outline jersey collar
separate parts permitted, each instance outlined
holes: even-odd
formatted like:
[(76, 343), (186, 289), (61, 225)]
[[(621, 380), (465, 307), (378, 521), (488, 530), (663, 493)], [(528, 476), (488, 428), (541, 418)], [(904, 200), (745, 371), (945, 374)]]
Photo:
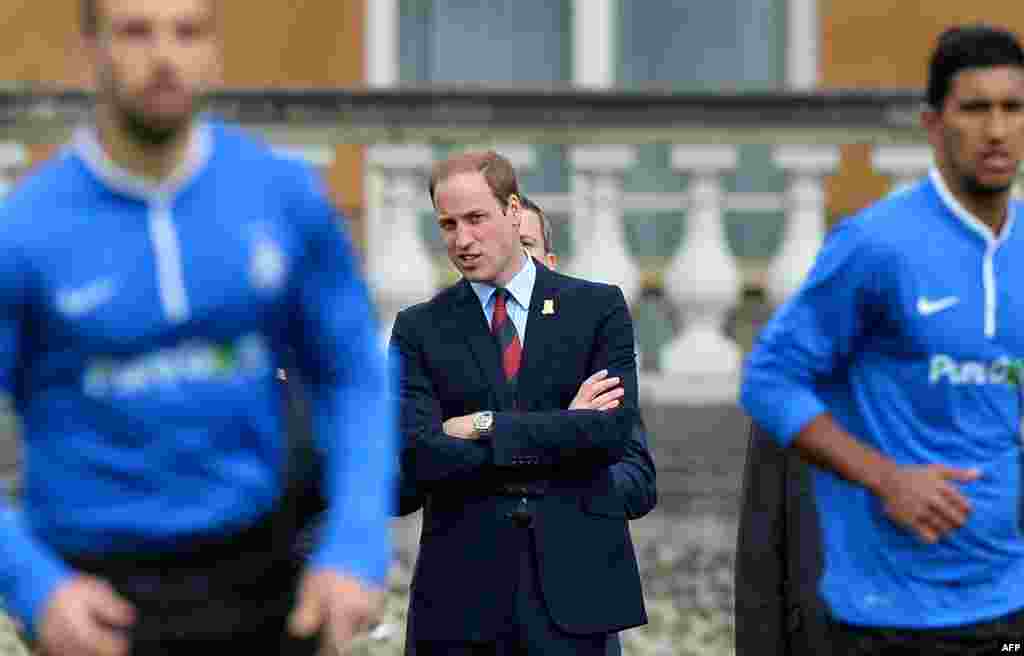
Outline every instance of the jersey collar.
[(952, 214), (971, 231), (978, 235), (990, 246), (997, 246), (1008, 239), (1014, 227), (1016, 215), (1013, 202), (1008, 204), (1007, 219), (1000, 233), (997, 237), (990, 227), (975, 216), (958, 201), (949, 189), (937, 167), (932, 167), (929, 172), (929, 177), (941, 201)]
[(210, 126), (206, 122), (196, 121), (184, 159), (178, 167), (167, 179), (157, 183), (125, 170), (110, 159), (100, 143), (95, 125), (83, 125), (75, 130), (72, 140), (72, 149), (95, 176), (114, 191), (146, 201), (168, 201), (200, 173), (210, 158), (213, 138)]

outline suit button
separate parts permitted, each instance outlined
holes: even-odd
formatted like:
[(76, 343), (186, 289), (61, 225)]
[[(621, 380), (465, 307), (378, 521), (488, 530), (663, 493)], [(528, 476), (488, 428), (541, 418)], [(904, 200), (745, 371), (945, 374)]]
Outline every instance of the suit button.
[(799, 606), (794, 606), (790, 608), (789, 617), (789, 631), (796, 631), (802, 626), (803, 615)]
[(533, 517), (528, 511), (522, 508), (517, 508), (516, 510), (505, 513), (505, 519), (511, 519), (519, 528), (528, 528), (532, 525)]

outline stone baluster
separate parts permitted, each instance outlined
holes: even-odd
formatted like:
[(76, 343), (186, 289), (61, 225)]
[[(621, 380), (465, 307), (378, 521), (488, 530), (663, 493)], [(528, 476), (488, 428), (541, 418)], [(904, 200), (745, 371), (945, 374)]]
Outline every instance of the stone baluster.
[(789, 145), (776, 148), (774, 155), (775, 164), (787, 172), (786, 209), (786, 222), (780, 248), (774, 258), (768, 273), (767, 290), (772, 301), (777, 304), (782, 302), (801, 285), (816, 258), (824, 238), (826, 228), (824, 178), (836, 169), (839, 159), (839, 151), (837, 146), (820, 146)]
[(4, 197), (13, 185), (18, 170), (26, 164), (28, 159), (27, 150), (24, 145), (18, 142), (0, 142), (0, 200)]
[(567, 269), (569, 274), (590, 280), (618, 285), (628, 301), (632, 302), (639, 288), (638, 269), (628, 251), (623, 223), (622, 188), (624, 171), (635, 163), (635, 149), (627, 146), (580, 146), (571, 151), (571, 164), (574, 171), (572, 183), (573, 206), (571, 231), (573, 242), (573, 256)]
[(367, 278), (375, 294), (377, 306), (381, 316), (381, 334), (385, 342), (389, 339), (396, 315), (403, 308), (428, 299), (436, 290), (435, 264), (419, 232), (419, 198), (427, 194), (425, 175), (433, 160), (431, 149), (424, 145), (376, 145), (368, 148), (368, 166), (377, 177), (377, 193), (367, 194), (378, 198), (379, 207), (368, 201), (367, 242)]
[(892, 181), (891, 192), (896, 192), (912, 184), (926, 173), (932, 164), (932, 154), (929, 146), (907, 145), (883, 145), (875, 148), (872, 153), (872, 166), (879, 172), (890, 176)]
[(673, 258), (664, 277), (667, 297), (684, 312), (685, 326), (681, 334), (666, 345), (662, 358), (662, 369), (667, 376), (687, 386), (695, 395), (708, 400), (726, 400), (734, 397), (741, 363), (740, 347), (723, 333), (723, 326), (729, 310), (738, 302), (740, 287), (739, 271), (727, 243), (723, 220), (724, 185), (723, 178), (726, 171), (735, 169), (738, 158), (737, 147), (730, 145), (711, 145), (705, 146), (675, 145), (671, 154), (672, 167), (678, 171), (690, 174), (688, 225), (683, 245)]

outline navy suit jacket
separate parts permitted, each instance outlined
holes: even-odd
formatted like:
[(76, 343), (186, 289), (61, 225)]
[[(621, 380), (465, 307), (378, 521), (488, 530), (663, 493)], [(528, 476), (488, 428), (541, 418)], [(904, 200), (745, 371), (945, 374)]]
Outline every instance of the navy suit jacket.
[[(552, 619), (562, 630), (574, 634), (610, 633), (647, 623), (637, 563), (627, 524), (631, 513), (622, 482), (635, 476), (653, 486), (653, 462), (640, 436), (633, 326), (625, 299), (617, 287), (580, 280), (551, 271), (538, 262), (517, 389), (504, 383), (498, 349), (476, 295), (465, 279), (427, 302), (400, 311), (391, 334), (392, 357), (399, 357), (402, 437), (400, 507), (409, 512), (423, 506), (423, 526), (411, 593), (409, 617), (409, 640), (484, 641), (496, 639), (509, 618), (519, 559), (512, 532), (520, 530), (500, 512), (508, 503), (498, 490), (510, 481), (547, 480), (548, 492), (534, 501), (534, 531), (543, 597)], [(608, 412), (567, 410), (582, 381), (601, 368), (620, 378), (625, 391), (620, 408)], [(444, 420), (484, 410), (495, 410), (494, 432), (479, 441), (461, 440), (443, 433)], [(612, 467), (629, 460), (634, 468)], [(654, 504), (653, 488), (646, 499)]]
[(813, 472), (794, 449), (783, 449), (769, 433), (752, 423), (744, 475), (741, 515), (737, 542), (735, 576), (735, 623), (737, 656), (815, 656), (832, 653), (828, 645), (826, 610), (817, 592), (822, 569), (822, 550), (819, 524), (813, 490)]

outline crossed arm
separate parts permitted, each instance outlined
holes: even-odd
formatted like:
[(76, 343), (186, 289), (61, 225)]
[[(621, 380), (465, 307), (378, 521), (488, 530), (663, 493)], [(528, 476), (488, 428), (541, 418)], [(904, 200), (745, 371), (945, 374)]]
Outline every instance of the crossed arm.
[[(656, 504), (656, 471), (649, 450), (646, 429), (641, 416), (637, 420), (630, 434), (623, 459), (609, 467), (615, 489), (624, 502), (627, 515), (630, 519), (637, 519), (649, 513)], [(585, 379), (569, 407), (570, 410), (594, 410), (603, 412), (617, 408), (624, 393), (620, 379), (608, 376), (607, 370), (602, 370)], [(472, 440), (480, 437), (473, 427), (473, 414), (449, 419), (444, 422), (444, 432), (454, 438)], [(418, 505), (401, 514), (408, 514), (418, 509)]]
[(610, 468), (616, 491), (622, 498), (630, 518), (646, 515), (656, 503), (655, 470), (646, 442), (646, 435), (636, 404), (635, 361), (632, 330), (623, 298), (620, 306), (612, 307), (602, 327), (602, 337), (595, 362), (602, 369), (583, 382), (568, 409), (542, 412), (497, 412), (493, 432), (482, 440), (472, 428), (472, 414), (443, 420), (434, 383), (427, 374), (418, 339), (401, 315), (396, 322), (391, 341), (393, 357), (401, 357), (401, 433), (403, 438), (398, 515), (407, 515), (422, 507), (425, 496), (438, 489), (478, 480), (498, 467), (527, 467), (538, 464), (574, 471)]

